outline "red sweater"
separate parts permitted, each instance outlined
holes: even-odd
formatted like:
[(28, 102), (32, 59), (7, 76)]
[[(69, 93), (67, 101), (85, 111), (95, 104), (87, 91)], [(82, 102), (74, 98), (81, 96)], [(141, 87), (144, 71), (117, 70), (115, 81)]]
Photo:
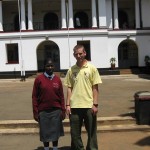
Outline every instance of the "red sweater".
[(49, 78), (48, 78), (43, 74), (41, 74), (35, 79), (32, 93), (32, 97), (33, 111), (34, 116), (38, 116), (38, 113), (43, 110), (52, 109), (50, 108), (56, 107), (62, 109), (62, 111), (65, 111), (64, 97), (62, 83), (59, 77), (55, 75), (51, 81)]

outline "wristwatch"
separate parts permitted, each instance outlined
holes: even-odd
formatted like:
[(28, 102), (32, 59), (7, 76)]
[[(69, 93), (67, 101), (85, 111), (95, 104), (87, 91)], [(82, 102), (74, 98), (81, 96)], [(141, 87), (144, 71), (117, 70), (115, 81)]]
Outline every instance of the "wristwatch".
[(98, 104), (92, 104), (96, 107), (98, 107)]

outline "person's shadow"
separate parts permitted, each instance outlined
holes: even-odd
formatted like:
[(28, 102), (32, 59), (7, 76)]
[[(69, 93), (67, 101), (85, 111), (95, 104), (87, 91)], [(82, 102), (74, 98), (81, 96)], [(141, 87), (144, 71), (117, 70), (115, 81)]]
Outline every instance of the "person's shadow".
[(146, 137), (136, 142), (135, 144), (141, 146), (150, 146), (150, 136), (149, 136), (147, 137)]
[[(71, 150), (71, 147), (69, 146), (66, 146), (58, 148), (60, 150)], [(34, 149), (35, 150), (43, 150), (43, 147), (36, 147), (38, 148)], [(49, 148), (49, 150), (54, 150), (51, 148)]]

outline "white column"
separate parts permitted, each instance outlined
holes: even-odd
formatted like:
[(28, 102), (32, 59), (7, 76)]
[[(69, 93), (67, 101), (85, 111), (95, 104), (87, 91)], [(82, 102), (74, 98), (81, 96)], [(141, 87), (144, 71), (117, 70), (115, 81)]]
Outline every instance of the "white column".
[(117, 0), (114, 0), (114, 29), (119, 29), (118, 15), (118, 5)]
[(102, 28), (106, 28), (107, 24), (106, 23), (106, 4), (105, 0), (98, 0), (98, 5), (99, 19), (99, 27)]
[(0, 1), (0, 31), (3, 31), (3, 23), (2, 10), (2, 1)]
[(140, 20), (139, 17), (140, 19), (139, 6), (139, 0), (135, 0), (135, 9), (136, 23), (136, 28), (140, 28)]
[(68, 1), (69, 13), (69, 28), (74, 28), (73, 17), (73, 7), (72, 0), (70, 0)]
[(92, 5), (91, 3), (92, 7), (92, 28), (97, 28), (97, 24), (96, 11), (96, 1), (95, 0), (91, 0)]
[(61, 13), (62, 25), (62, 29), (65, 28), (67, 28), (66, 23), (66, 9), (65, 0), (61, 0)]
[(109, 12), (109, 17), (108, 22), (109, 20), (108, 27), (108, 28), (113, 29), (113, 19), (112, 15), (113, 17), (112, 12), (112, 5), (113, 5), (111, 0), (109, 0), (107, 3), (107, 4), (109, 7), (108, 14)]
[(28, 0), (28, 30), (33, 30), (33, 25), (32, 12), (32, 0)]
[(21, 30), (26, 30), (26, 26), (25, 15), (25, 0), (21, 0)]

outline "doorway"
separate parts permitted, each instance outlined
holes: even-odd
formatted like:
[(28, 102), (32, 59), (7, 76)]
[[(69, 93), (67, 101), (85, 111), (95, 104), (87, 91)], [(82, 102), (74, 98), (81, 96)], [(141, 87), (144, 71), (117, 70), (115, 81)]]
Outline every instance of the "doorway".
[(119, 68), (122, 69), (134, 68), (138, 67), (138, 49), (136, 43), (132, 40), (128, 39), (123, 41), (119, 44), (118, 51)]
[(60, 57), (59, 48), (57, 44), (55, 42), (51, 41), (46, 41), (42, 42), (38, 47), (37, 50), (37, 60), (38, 68), (38, 72), (43, 72), (44, 70), (44, 63), (46, 59), (50, 58), (54, 63), (55, 67), (55, 71), (60, 71)]

